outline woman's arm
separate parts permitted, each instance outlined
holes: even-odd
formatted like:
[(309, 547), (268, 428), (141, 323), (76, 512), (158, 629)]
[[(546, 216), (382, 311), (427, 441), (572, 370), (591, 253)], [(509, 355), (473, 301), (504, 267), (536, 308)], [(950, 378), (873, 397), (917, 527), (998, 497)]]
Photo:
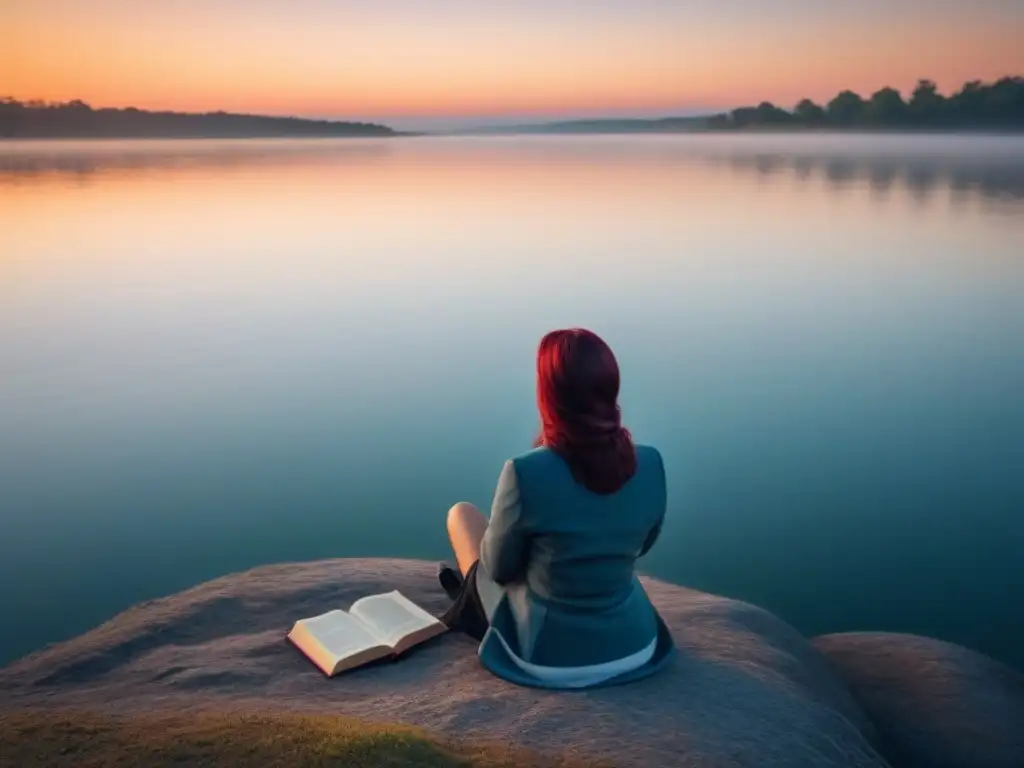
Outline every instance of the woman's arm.
[(638, 557), (646, 555), (657, 541), (661, 533), (667, 509), (667, 489), (665, 468), (663, 460), (659, 452), (655, 451), (660, 469), (660, 480), (659, 497), (657, 502), (660, 508), (660, 513), (655, 523), (650, 530), (640, 551)]
[(664, 518), (664, 514), (650, 531), (637, 557), (642, 557), (648, 553), (659, 537), (662, 529)]
[(496, 584), (503, 586), (516, 581), (522, 576), (525, 569), (525, 559), (527, 539), (521, 517), (521, 497), (514, 463), (510, 460), (505, 463), (498, 481), (488, 526), (481, 542), (480, 565)]

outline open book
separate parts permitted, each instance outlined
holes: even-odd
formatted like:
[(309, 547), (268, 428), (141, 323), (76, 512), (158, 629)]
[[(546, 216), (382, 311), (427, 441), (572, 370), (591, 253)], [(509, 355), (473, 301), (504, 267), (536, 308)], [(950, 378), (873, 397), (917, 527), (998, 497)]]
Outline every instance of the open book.
[(423, 642), (445, 632), (448, 628), (440, 621), (396, 591), (362, 598), (353, 603), (348, 612), (336, 610), (314, 617), (297, 621), (286, 637), (329, 677), (344, 671), (390, 656), (396, 656)]

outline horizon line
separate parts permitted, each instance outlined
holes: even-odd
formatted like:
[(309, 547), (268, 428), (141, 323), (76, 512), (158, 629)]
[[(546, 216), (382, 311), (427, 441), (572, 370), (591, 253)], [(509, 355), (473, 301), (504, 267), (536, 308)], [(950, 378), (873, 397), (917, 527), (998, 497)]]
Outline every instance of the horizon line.
[[(684, 107), (664, 109), (646, 108), (641, 107), (630, 111), (608, 107), (606, 111), (593, 111), (570, 113), (548, 112), (530, 112), (458, 114), (395, 114), (379, 117), (364, 115), (310, 114), (306, 113), (248, 110), (237, 111), (222, 109), (193, 110), (162, 107), (140, 107), (133, 105), (109, 105), (95, 106), (84, 99), (50, 100), (38, 98), (20, 98), (0, 94), (0, 102), (9, 101), (25, 105), (37, 103), (49, 106), (67, 105), (79, 102), (94, 110), (136, 110), (141, 112), (192, 115), (231, 115), (255, 118), (286, 119), (338, 123), (356, 123), (371, 124), (394, 129), (398, 123), (435, 124), (434, 130), (454, 130), (471, 131), (476, 129), (526, 127), (585, 122), (618, 121), (652, 121), (678, 119), (709, 118), (731, 113), (735, 110), (767, 103), (777, 106), (781, 105), (769, 99), (743, 104), (719, 107)], [(991, 79), (972, 78), (964, 80), (959, 87), (950, 88), (945, 95), (952, 96), (962, 90), (965, 85), (975, 82), (990, 85), (1009, 79), (1014, 80), (1022, 78), (1020, 74), (1005, 74)], [(851, 90), (868, 101), (874, 93), (894, 87), (882, 86), (870, 94), (862, 94), (850, 88), (839, 89), (834, 96)], [(809, 99), (823, 107), (830, 101)], [(924, 76), (918, 82), (936, 82)]]

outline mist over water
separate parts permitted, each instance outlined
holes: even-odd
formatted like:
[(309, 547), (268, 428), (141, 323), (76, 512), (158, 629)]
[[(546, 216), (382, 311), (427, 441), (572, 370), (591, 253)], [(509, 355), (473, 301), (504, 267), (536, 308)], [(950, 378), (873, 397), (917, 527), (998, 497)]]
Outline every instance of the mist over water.
[(557, 325), (589, 326), (609, 340), (623, 367), (623, 418), (638, 440), (660, 447), (669, 472), (670, 508), (662, 539), (642, 566), (661, 578), (758, 603), (810, 634), (856, 629), (918, 632), (959, 642), (1024, 667), (1024, 264), (1024, 140), (1009, 136), (699, 136), (0, 143), (0, 616), (0, 663), (92, 627), (133, 603), (263, 563), (340, 556), (449, 557), (443, 522), (447, 507), (462, 498), (487, 507), (504, 458), (527, 449), (534, 434), (533, 357), (539, 336)]

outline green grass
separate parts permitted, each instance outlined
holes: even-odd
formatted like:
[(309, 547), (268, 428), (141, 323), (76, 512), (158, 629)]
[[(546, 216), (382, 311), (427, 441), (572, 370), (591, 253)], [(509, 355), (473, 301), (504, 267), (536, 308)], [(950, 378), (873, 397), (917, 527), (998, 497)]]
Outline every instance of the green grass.
[(322, 716), (211, 713), (189, 714), (152, 714), (118, 717), (72, 712), (19, 711), (0, 713), (0, 766), (4, 768), (44, 766), (86, 768), (145, 768), (219, 765), (297, 768), (301, 766), (344, 766), (348, 768), (405, 768), (415, 766), (430, 768), (592, 768), (596, 764), (571, 757), (542, 757), (508, 745), (459, 743), (406, 726), (370, 724), (345, 718)]

